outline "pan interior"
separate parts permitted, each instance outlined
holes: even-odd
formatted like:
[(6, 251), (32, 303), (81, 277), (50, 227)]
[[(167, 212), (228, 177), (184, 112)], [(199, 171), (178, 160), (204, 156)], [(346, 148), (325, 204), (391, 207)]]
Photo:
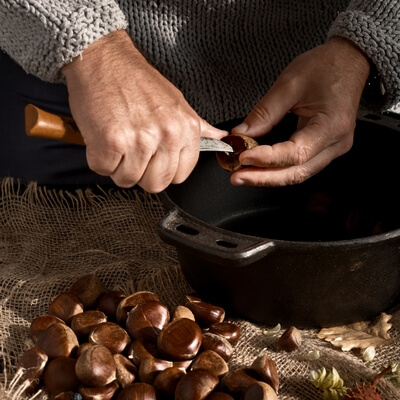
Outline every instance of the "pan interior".
[[(277, 188), (245, 187), (233, 187), (229, 181), (229, 174), (217, 164), (214, 153), (202, 153), (197, 166), (187, 181), (182, 184), (170, 186), (166, 191), (169, 201), (191, 215), (211, 225), (235, 232), (267, 238), (295, 241), (332, 241), (362, 238), (398, 229), (400, 225), (400, 197), (396, 188), (399, 174), (398, 151), (400, 147), (400, 133), (392, 129), (365, 121), (359, 120), (356, 127), (353, 147), (348, 153), (336, 159), (322, 171), (302, 184)], [(270, 144), (287, 139), (296, 128), (295, 116), (289, 116), (258, 143), (263, 144)]]

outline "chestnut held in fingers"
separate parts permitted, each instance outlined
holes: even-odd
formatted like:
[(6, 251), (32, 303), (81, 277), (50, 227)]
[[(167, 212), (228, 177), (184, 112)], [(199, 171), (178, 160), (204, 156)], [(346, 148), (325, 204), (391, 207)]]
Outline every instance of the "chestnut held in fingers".
[(240, 134), (231, 134), (221, 139), (221, 140), (228, 144), (232, 146), (234, 152), (216, 152), (216, 157), (219, 164), (222, 168), (230, 172), (233, 172), (243, 168), (242, 164), (240, 163), (239, 158), (240, 154), (244, 151), (252, 148), (258, 146), (258, 144), (255, 140), (250, 137)]

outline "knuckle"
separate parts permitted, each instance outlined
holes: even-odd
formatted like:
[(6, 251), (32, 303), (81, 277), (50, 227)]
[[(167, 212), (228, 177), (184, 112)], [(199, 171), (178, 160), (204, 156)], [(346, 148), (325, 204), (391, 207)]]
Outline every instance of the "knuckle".
[(301, 165), (308, 161), (310, 157), (310, 152), (308, 146), (304, 145), (302, 145), (298, 147), (296, 152), (295, 153), (294, 163), (297, 165)]
[(289, 183), (291, 185), (296, 185), (304, 182), (312, 175), (304, 168), (298, 167), (300, 168), (295, 168), (292, 175), (291, 180)]

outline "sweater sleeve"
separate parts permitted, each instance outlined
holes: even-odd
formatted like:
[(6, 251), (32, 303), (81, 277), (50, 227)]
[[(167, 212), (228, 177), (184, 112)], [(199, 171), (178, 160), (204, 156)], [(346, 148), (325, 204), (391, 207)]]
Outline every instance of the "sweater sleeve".
[(26, 72), (48, 82), (62, 82), (61, 67), (70, 62), (94, 41), (113, 31), (126, 28), (127, 24), (124, 15), (115, 0), (0, 0), (0, 48), (16, 61)]
[(383, 111), (400, 102), (400, 2), (396, 0), (352, 0), (345, 12), (340, 13), (332, 25), (327, 37), (339, 36), (349, 39), (359, 47), (370, 59), (372, 72), (363, 97), (364, 106), (376, 111)]

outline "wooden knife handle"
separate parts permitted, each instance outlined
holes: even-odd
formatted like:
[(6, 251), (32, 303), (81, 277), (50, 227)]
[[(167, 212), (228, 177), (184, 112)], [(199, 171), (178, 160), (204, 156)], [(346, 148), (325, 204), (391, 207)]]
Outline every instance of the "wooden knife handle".
[(81, 134), (75, 122), (72, 117), (60, 116), (43, 110), (29, 103), (25, 108), (25, 131), (28, 136), (45, 138), (59, 140), (75, 144), (85, 145)]

